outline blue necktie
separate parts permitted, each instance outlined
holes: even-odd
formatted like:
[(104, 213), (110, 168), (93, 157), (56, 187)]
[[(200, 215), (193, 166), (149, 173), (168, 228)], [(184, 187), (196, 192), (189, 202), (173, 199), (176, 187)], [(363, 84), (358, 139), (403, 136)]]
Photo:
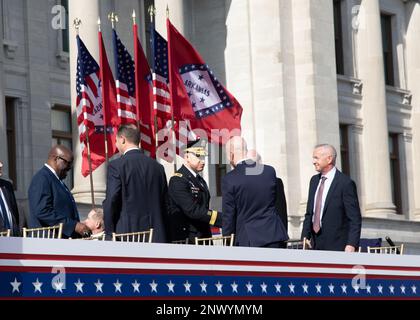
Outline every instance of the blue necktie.
[(0, 207), (4, 224), (5, 229), (10, 229), (10, 225), (5, 204), (1, 195), (0, 193)]

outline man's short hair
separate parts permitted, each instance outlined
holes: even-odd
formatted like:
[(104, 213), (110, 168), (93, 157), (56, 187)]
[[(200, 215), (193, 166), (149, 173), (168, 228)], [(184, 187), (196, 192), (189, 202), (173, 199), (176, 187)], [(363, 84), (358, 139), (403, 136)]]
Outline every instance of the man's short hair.
[(103, 227), (104, 221), (103, 219), (104, 217), (103, 209), (101, 208), (95, 208), (90, 212), (93, 212), (91, 216), (92, 219), (96, 221), (101, 223), (101, 227)]
[(117, 135), (120, 136), (118, 137), (124, 136), (128, 142), (133, 143), (131, 144), (139, 145), (140, 139), (140, 134), (138, 129), (135, 125), (131, 124), (124, 124), (119, 127)]
[(335, 147), (329, 144), (317, 144), (314, 149), (322, 148), (326, 149), (330, 149), (329, 150), (333, 158), (333, 164), (337, 163), (336, 162), (337, 155), (337, 151), (336, 151)]

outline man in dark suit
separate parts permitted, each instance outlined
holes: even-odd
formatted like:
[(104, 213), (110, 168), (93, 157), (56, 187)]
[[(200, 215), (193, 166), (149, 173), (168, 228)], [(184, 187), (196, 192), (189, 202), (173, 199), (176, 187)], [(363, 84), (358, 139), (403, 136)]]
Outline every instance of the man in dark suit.
[(165, 172), (163, 166), (154, 160), (144, 155), (138, 147), (140, 139), (140, 135), (138, 129), (131, 125), (123, 125), (119, 128), (116, 140), (117, 147), (122, 157), (110, 162), (108, 167), (106, 197), (103, 203), (105, 228), (105, 232), (108, 239), (113, 232), (120, 233), (124, 233), (145, 231), (153, 227), (153, 242), (166, 242), (166, 238), (164, 222), (164, 218), (167, 208), (167, 184)]
[[(12, 184), (8, 181), (2, 178), (0, 178), (0, 231), (4, 231), (10, 228), (11, 232), (11, 236), (20, 236), (19, 219), (19, 213), (17, 204)], [(0, 160), (0, 177), (3, 175), (3, 164)]]
[(71, 169), (73, 164), (73, 152), (63, 145), (56, 145), (50, 150), (47, 162), (33, 177), (29, 187), (28, 194), (30, 214), (29, 221), (29, 228), (53, 226), (63, 222), (63, 237), (79, 237), (89, 233), (89, 228), (80, 222), (79, 215), (75, 201), (70, 191), (62, 180), (66, 178), (67, 174)]
[[(281, 178), (276, 177), (276, 196), (275, 207), (280, 216), (282, 222), (285, 228), (286, 232), (288, 232), (288, 224), (287, 205), (284, 188), (283, 182)], [(250, 149), (248, 152), (248, 157), (254, 161), (258, 164), (262, 164), (262, 159), (260, 154), (254, 149)], [(281, 243), (281, 248), (287, 248), (287, 244), (285, 241)]]
[(353, 252), (358, 247), (360, 238), (361, 228), (361, 216), (356, 187), (355, 183), (348, 177), (335, 168), (335, 164), (337, 153), (333, 146), (326, 144), (316, 145), (313, 154), (313, 163), (318, 174), (312, 177), (310, 182), (306, 213), (301, 238), (311, 239), (313, 249)]
[(266, 165), (258, 164), (247, 157), (247, 150), (245, 141), (239, 137), (233, 137), (226, 143), (226, 152), (229, 160), (234, 169), (225, 175), (222, 181), (223, 213), (223, 235), (235, 234), (235, 244), (239, 246), (262, 247), (279, 248), (282, 242), (288, 239), (287, 233), (279, 215), (275, 207), (276, 195), (276, 173), (273, 167)]
[(169, 182), (169, 189), (168, 193), (169, 197), (169, 226), (170, 241), (182, 240), (189, 239), (189, 243), (194, 243), (195, 237), (204, 238), (212, 236), (210, 226), (216, 226), (221, 227), (221, 213), (215, 210), (209, 210), (210, 193), (206, 181), (198, 174), (204, 170), (204, 159), (207, 154), (204, 147), (204, 141), (198, 140), (187, 142), (187, 147), (184, 151), (184, 164), (171, 178)]

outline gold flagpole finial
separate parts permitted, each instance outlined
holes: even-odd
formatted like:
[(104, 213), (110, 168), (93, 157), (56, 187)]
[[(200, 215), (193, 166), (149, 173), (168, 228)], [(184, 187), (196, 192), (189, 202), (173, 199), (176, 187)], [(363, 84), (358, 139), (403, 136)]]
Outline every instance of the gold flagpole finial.
[(73, 25), (76, 31), (77, 35), (79, 34), (79, 30), (80, 26), (82, 23), (82, 22), (79, 18), (75, 18), (73, 21)]
[(101, 20), (99, 16), (97, 22), (98, 26), (98, 30), (101, 31)]
[(169, 20), (169, 6), (167, 3), (166, 11), (166, 15)]
[(115, 25), (118, 21), (118, 15), (114, 12), (112, 12), (108, 14), (108, 18), (111, 22), (113, 30), (115, 27)]
[(156, 8), (152, 5), (151, 4), (148, 8), (148, 12), (150, 16), (150, 21), (153, 22), (153, 17), (155, 16), (156, 12)]
[(132, 15), (133, 24), (136, 24), (136, 14), (134, 9), (133, 8)]

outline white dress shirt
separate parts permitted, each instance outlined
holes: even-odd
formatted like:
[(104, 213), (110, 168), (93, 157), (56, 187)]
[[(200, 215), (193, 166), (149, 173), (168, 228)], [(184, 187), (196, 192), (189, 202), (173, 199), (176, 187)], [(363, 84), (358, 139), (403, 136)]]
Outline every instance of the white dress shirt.
[[(331, 185), (336, 173), (337, 170), (334, 166), (327, 174), (320, 176), (322, 177), (326, 177), (326, 179), (324, 183), (324, 187), (322, 195), (322, 199), (320, 217), (320, 227), (322, 227), (322, 221), (323, 213), (325, 202), (327, 196)], [(312, 221), (313, 221), (315, 214), (316, 200), (318, 192), (322, 179), (320, 179), (316, 192), (314, 196), (314, 201)]]

